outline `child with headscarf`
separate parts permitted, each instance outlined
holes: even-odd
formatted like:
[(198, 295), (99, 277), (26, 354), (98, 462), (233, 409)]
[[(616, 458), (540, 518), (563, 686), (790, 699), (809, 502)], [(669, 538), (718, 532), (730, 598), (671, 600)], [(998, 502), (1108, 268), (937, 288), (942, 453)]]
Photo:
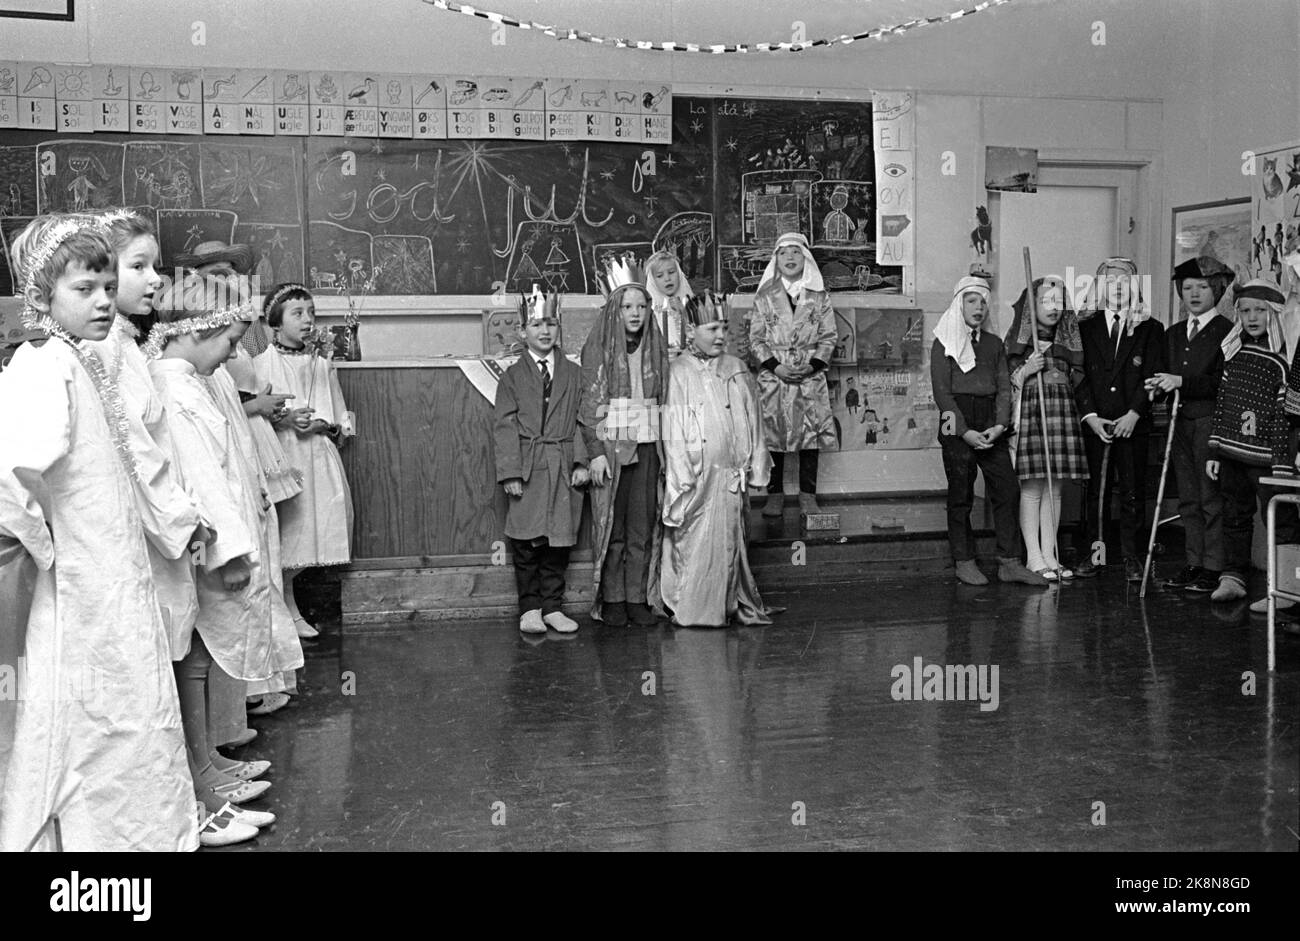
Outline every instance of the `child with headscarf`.
[[(612, 626), (653, 625), (662, 606), (659, 587), (659, 557), (662, 535), (659, 510), (662, 500), (659, 413), (668, 379), (668, 354), (655, 317), (649, 310), (649, 297), (644, 286), (635, 279), (612, 290), (582, 350), (582, 399), (577, 418), (586, 448), (592, 500), (593, 586), (592, 617)], [(633, 279), (639, 272), (625, 271)]]
[(676, 255), (672, 251), (662, 250), (651, 255), (646, 264), (646, 285), (658, 330), (665, 338), (670, 359), (686, 347), (685, 305), (693, 295), (692, 289)]
[[(1205, 467), (1207, 476), (1218, 481), (1223, 500), (1223, 528), (1225, 567), (1210, 600), (1233, 601), (1246, 597), (1246, 579), (1251, 567), (1252, 530), (1256, 506), (1265, 517), (1269, 501), (1280, 490), (1260, 484), (1262, 476), (1294, 476), (1295, 445), (1288, 424), (1288, 374), (1285, 343), (1279, 318), (1285, 298), (1273, 283), (1260, 277), (1234, 289), (1234, 307), (1238, 319), (1221, 344), (1225, 365), (1216, 400), (1209, 446), (1211, 456)], [(1277, 510), (1277, 535), (1279, 544), (1296, 542), (1298, 522), (1295, 505), (1283, 502)]]
[(1023, 291), (1014, 305), (1015, 316), (1005, 344), (1015, 397), (1014, 420), (1014, 463), (1020, 483), (1020, 525), (1027, 552), (1027, 567), (1050, 581), (1074, 577), (1072, 572), (1062, 566), (1056, 549), (1064, 479), (1087, 479), (1088, 473), (1074, 392), (1084, 379), (1083, 351), (1077, 318), (1067, 301), (1065, 282), (1053, 277), (1034, 281), (1035, 305), (1031, 312), (1027, 290)]
[(1212, 256), (1201, 256), (1178, 265), (1172, 273), (1177, 292), (1189, 316), (1166, 332), (1165, 362), (1168, 372), (1158, 372), (1144, 383), (1149, 393), (1158, 396), (1180, 392), (1180, 405), (1175, 425), (1171, 458), (1179, 494), (1179, 512), (1184, 527), (1186, 566), (1164, 584), (1168, 587), (1206, 594), (1216, 591), (1224, 564), (1221, 493), (1217, 482), (1205, 474), (1214, 409), (1224, 365), (1222, 345), (1233, 324), (1214, 309), (1235, 277), (1233, 271)]
[(989, 583), (975, 563), (975, 542), (970, 520), (977, 471), (983, 471), (986, 491), (994, 511), (1000, 581), (1043, 586), (1048, 582), (1020, 563), (1018, 525), (1019, 486), (1009, 453), (1006, 434), (1011, 421), (1012, 388), (1003, 344), (996, 334), (982, 330), (988, 315), (989, 286), (982, 278), (964, 277), (956, 285), (952, 301), (935, 328), (930, 364), (933, 396), (940, 413), (939, 437), (948, 484), (947, 509), (949, 539), (958, 580), (973, 586)]
[(1110, 500), (1111, 479), (1116, 480), (1120, 498), (1120, 546), (1122, 563), (1127, 581), (1141, 581), (1143, 556), (1149, 535), (1146, 502), (1151, 403), (1143, 383), (1163, 368), (1164, 330), (1144, 302), (1135, 263), (1129, 258), (1113, 257), (1103, 262), (1097, 269), (1089, 312), (1079, 314), (1085, 377), (1075, 390), (1075, 400), (1081, 419), (1090, 479), (1079, 548), (1082, 559), (1074, 568), (1075, 577), (1094, 577), (1105, 566), (1107, 556), (1093, 547), (1100, 541), (1104, 543)]
[(800, 510), (806, 514), (821, 511), (815, 499), (819, 449), (836, 447), (836, 434), (831, 411), (826, 375), (837, 339), (832, 304), (806, 238), (797, 232), (779, 236), (757, 292), (749, 332), (753, 355), (759, 364), (758, 383), (765, 438), (773, 465), (763, 516), (780, 517), (784, 500), (783, 483), (784, 453), (799, 453)]

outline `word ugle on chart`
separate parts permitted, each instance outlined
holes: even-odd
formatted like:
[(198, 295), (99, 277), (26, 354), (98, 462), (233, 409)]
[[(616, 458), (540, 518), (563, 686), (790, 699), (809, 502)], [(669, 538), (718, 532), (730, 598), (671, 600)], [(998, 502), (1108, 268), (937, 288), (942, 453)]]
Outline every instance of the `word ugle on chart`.
[(957, 665), (923, 664), (921, 656), (916, 656), (911, 666), (904, 664), (895, 665), (890, 672), (895, 681), (890, 688), (893, 701), (978, 701), (980, 711), (995, 711), (999, 704), (999, 667), (995, 665)]

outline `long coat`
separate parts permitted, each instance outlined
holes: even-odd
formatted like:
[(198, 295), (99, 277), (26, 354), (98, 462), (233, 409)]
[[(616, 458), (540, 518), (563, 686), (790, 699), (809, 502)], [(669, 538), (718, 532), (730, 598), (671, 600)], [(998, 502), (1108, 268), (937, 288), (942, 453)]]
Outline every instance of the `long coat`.
[[(758, 291), (750, 324), (750, 336), (753, 358), (760, 366), (774, 359), (782, 365), (806, 365), (814, 358), (829, 365), (837, 339), (832, 305), (828, 293), (808, 290), (798, 308), (793, 308), (780, 280), (772, 279)], [(837, 440), (830, 405), (825, 369), (817, 369), (799, 383), (786, 383), (767, 368), (760, 368), (757, 376), (766, 447), (772, 451), (786, 452), (807, 449), (835, 449)]]
[(545, 537), (552, 547), (575, 545), (582, 512), (582, 493), (570, 485), (573, 467), (587, 464), (586, 448), (577, 432), (577, 418), (581, 392), (581, 369), (566, 359), (559, 347), (554, 350), (555, 363), (550, 401), (543, 415), (543, 379), (530, 353), (526, 351), (504, 373), (496, 391), (494, 437), (497, 482), (502, 483), (515, 478), (523, 480), (523, 497), (509, 498), (504, 533), (512, 539), (529, 540)]

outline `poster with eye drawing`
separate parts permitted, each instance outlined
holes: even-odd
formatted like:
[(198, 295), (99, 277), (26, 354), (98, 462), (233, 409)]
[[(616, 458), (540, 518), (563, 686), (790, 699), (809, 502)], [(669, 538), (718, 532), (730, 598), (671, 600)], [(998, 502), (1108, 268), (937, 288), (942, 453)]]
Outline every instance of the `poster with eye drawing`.
[(837, 324), (842, 313), (851, 314), (855, 325), (857, 363), (832, 366), (828, 380), (832, 408), (842, 451), (916, 449), (937, 446), (938, 415), (931, 390), (923, 339), (924, 314), (920, 311), (856, 308), (837, 312)]

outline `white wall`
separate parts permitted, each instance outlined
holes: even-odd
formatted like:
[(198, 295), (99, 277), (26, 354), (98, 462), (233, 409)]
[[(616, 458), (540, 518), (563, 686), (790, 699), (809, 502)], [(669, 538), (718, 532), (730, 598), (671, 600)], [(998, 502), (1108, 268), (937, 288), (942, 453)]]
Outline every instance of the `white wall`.
[[(985, 144), (1021, 145), (1086, 158), (1148, 159), (1146, 201), (1136, 214), (1157, 284), (1168, 280), (1171, 207), (1247, 195), (1249, 181), (1242, 177), (1240, 151), (1300, 139), (1300, 5), (1293, 0), (1020, 0), (972, 17), (890, 38), (793, 54), (699, 55), (621, 50), (504, 28), (505, 45), (494, 45), (492, 24), (409, 0), (236, 0), (162, 4), (149, 0), (80, 0), (76, 24), (0, 20), (0, 58), (133, 64), (292, 67), (480, 73), (652, 78), (672, 82), (678, 93), (867, 97), (871, 88), (918, 90), (917, 305), (933, 315), (945, 307), (951, 285), (967, 270), (974, 205), (987, 201), (981, 183)], [(711, 42), (789, 38), (798, 19), (811, 39), (956, 9), (953, 0), (827, 0), (799, 5), (769, 0), (543, 0), (500, 0), (496, 7), (519, 16), (614, 36)], [(410, 301), (367, 300), (362, 346), (368, 358), (463, 350), (478, 336), (472, 312), (489, 299), (471, 296), (418, 302), (446, 311), (439, 317), (411, 309)], [(827, 490), (919, 489), (943, 485), (942, 469), (934, 452), (875, 452), (826, 456)], [(955, 176), (937, 172), (945, 150), (956, 155)], [(193, 23), (205, 23), (207, 45), (192, 45)]]

